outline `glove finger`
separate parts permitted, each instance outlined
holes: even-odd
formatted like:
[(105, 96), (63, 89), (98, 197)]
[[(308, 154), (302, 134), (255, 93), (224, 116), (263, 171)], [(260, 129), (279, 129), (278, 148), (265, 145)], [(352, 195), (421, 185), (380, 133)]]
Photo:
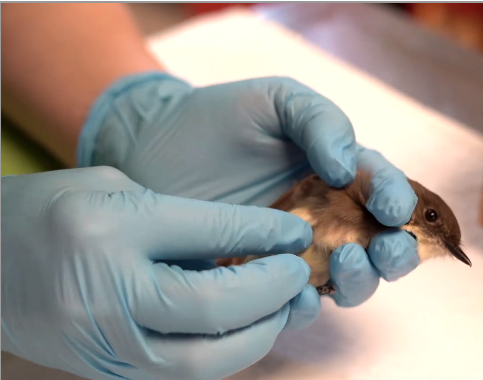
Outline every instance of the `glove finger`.
[(136, 276), (134, 293), (130, 298), (130, 313), (138, 324), (160, 333), (218, 334), (244, 327), (278, 310), (302, 291), (308, 282), (310, 270), (307, 264), (296, 255), (282, 254), (252, 261), (244, 266), (221, 267), (211, 270), (198, 272), (194, 271), (184, 271), (178, 267), (169, 267), (165, 264), (150, 265), (150, 275)]
[(289, 305), (285, 304), (282, 308), (271, 315), (245, 328), (230, 332), (224, 335), (210, 336), (165, 336), (154, 333), (147, 333), (145, 350), (133, 352), (129, 362), (135, 366), (135, 368), (127, 368), (123, 374), (124, 378), (136, 378), (135, 373), (137, 368), (151, 374), (153, 379), (161, 377), (172, 379), (223, 379), (256, 363), (268, 354), (272, 348), (276, 339), (286, 324), (290, 309)]
[(331, 101), (300, 83), (291, 79), (284, 79), (274, 95), (274, 102), (283, 132), (288, 136), (301, 148), (306, 152), (310, 164), (320, 177), (332, 186), (339, 187), (346, 185), (355, 178), (356, 168), (356, 144), (354, 131), (350, 121), (340, 108)]
[(404, 231), (398, 230), (384, 232), (373, 237), (368, 248), (368, 252), (375, 267), (379, 270), (381, 277), (388, 281), (394, 281), (408, 274), (418, 266), (420, 261), (417, 251), (417, 244), (416, 240)]
[(350, 307), (357, 306), (369, 299), (375, 292), (379, 283), (379, 275), (376, 270), (372, 265), (366, 252), (362, 247), (356, 244), (346, 244), (333, 251), (330, 258), (330, 275), (331, 281), (335, 289), (335, 294), (330, 296), (334, 299), (337, 305), (345, 307)]
[(358, 151), (358, 157), (359, 167), (368, 169), (373, 172), (372, 185), (372, 193), (366, 205), (367, 209), (374, 215), (379, 222), (387, 226), (396, 227), (400, 227), (409, 221), (418, 201), (417, 197), (403, 172), (398, 169), (383, 157), (379, 152), (359, 146)]
[(294, 298), (290, 302), (290, 312), (285, 329), (292, 330), (301, 330), (311, 325), (319, 316), (321, 307), (320, 297), (316, 289), (307, 283), (302, 291)]
[(146, 254), (152, 260), (212, 259), (224, 257), (243, 257), (247, 255), (259, 255), (285, 253), (297, 253), (307, 248), (312, 240), (312, 229), (309, 224), (296, 216), (277, 210), (252, 206), (241, 206), (158, 195), (148, 189), (142, 192), (101, 194), (96, 195), (99, 199), (99, 205), (94, 204), (94, 197), (90, 197), (94, 210), (108, 208), (120, 215), (115, 215), (117, 234), (129, 236), (125, 244), (131, 244), (132, 249)]

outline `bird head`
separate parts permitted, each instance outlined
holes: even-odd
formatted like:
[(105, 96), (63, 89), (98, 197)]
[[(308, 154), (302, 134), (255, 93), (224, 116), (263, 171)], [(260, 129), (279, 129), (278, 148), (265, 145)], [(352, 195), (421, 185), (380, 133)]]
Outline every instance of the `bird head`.
[(407, 179), (418, 197), (418, 202), (410, 221), (405, 225), (402, 228), (412, 235), (418, 242), (418, 252), (422, 262), (430, 258), (451, 256), (471, 267), (472, 263), (461, 247), (461, 231), (457, 219), (450, 207), (444, 202), (442, 198), (415, 181)]

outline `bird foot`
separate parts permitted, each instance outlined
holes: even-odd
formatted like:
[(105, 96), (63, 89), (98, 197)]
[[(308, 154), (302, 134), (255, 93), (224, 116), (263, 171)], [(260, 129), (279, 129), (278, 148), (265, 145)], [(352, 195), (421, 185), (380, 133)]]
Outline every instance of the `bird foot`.
[(318, 292), (319, 295), (331, 295), (335, 293), (335, 289), (330, 285), (324, 285), (316, 288)]

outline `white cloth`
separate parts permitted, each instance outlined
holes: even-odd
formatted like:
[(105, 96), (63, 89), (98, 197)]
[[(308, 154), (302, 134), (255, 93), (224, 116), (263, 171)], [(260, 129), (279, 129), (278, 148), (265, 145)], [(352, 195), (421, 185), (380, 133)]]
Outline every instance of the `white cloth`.
[[(312, 87), (334, 101), (350, 116), (360, 143), (379, 150), (411, 177), (441, 195), (455, 211), (462, 227), (465, 250), (475, 265), (471, 269), (459, 262), (450, 260), (433, 261), (423, 265), (410, 275), (392, 284), (382, 283), (376, 295), (362, 306), (352, 309), (339, 309), (329, 300), (324, 300), (320, 318), (308, 330), (282, 333), (270, 354), (260, 362), (231, 378), (238, 380), (274, 379), (281, 380), (429, 380), (481, 379), (483, 375), (483, 230), (477, 223), (478, 204), (483, 184), (483, 139), (468, 128), (433, 111), (404, 96), (393, 89), (310, 45), (298, 36), (247, 11), (236, 11), (195, 19), (149, 39), (148, 46), (170, 71), (196, 85), (205, 85), (262, 76), (281, 75), (291, 76)], [(22, 362), (14, 357), (2, 364), (3, 379), (71, 380), (75, 377)]]

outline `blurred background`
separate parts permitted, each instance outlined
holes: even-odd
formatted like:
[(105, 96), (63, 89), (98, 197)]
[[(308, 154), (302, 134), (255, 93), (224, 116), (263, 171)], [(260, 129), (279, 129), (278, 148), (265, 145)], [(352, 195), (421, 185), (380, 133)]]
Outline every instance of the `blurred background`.
[[(418, 23), (448, 38), (461, 45), (483, 53), (483, 4), (473, 3), (395, 3), (389, 4), (379, 3), (371, 6), (384, 8), (412, 18)], [(129, 4), (143, 31), (147, 35), (163, 30), (193, 16), (217, 11), (236, 6), (249, 8), (268, 7), (277, 7), (279, 4), (241, 3), (134, 3)], [(302, 8), (305, 4), (299, 4)]]
[(134, 3), (129, 5), (144, 34), (148, 36), (161, 32), (182, 22), (196, 17), (210, 15), (230, 9), (242, 8), (249, 10), (282, 27), (293, 31), (308, 42), (423, 104), (483, 134), (483, 24), (483, 4), (467, 3), (300, 3)]

